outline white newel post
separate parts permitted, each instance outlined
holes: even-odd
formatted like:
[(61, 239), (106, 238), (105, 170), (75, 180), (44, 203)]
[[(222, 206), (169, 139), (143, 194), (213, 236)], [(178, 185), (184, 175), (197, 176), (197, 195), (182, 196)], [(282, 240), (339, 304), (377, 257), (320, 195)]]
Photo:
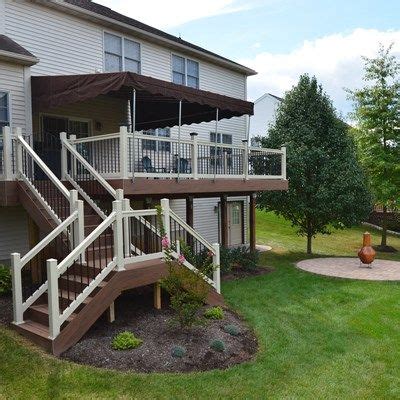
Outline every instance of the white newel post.
[(213, 279), (215, 286), (216, 291), (220, 294), (221, 292), (220, 270), (220, 244), (218, 243), (214, 243), (213, 246), (214, 250), (213, 263), (214, 268), (213, 273)]
[(7, 182), (8, 181), (13, 179), (12, 156), (12, 142), (11, 131), (10, 127), (6, 126), (7, 127), (3, 127), (3, 170), (4, 178)]
[(178, 240), (176, 240), (176, 253), (179, 255), (177, 256), (181, 255), (181, 248), (180, 241)]
[(243, 145), (243, 169), (244, 179), (247, 180), (249, 179), (249, 148), (247, 139), (242, 141)]
[(122, 271), (125, 269), (124, 264), (124, 251), (123, 247), (124, 245), (123, 230), (122, 205), (122, 201), (117, 200), (113, 202), (113, 210), (116, 214), (113, 231), (114, 239), (114, 255), (116, 259), (116, 271)]
[(161, 201), (162, 217), (165, 233), (170, 243), (171, 243), (171, 239), (170, 222), (170, 210), (169, 199), (163, 198)]
[(67, 166), (67, 151), (64, 145), (64, 141), (68, 140), (67, 139), (67, 135), (66, 132), (62, 132), (60, 133), (61, 151), (61, 180), (66, 180)]
[(198, 134), (195, 132), (191, 132), (193, 133), (190, 133), (192, 140), (192, 170), (193, 178), (197, 180), (198, 178), (198, 137), (197, 139)]
[[(71, 154), (71, 174), (73, 179), (76, 179), (77, 175), (77, 161), (74, 155)], [(70, 138), (69, 136), (71, 146), (76, 150), (76, 145), (75, 141), (76, 139), (76, 135), (70, 135)]]
[(13, 305), (13, 322), (18, 325), (23, 323), (23, 309), (22, 305), (23, 301), (22, 294), (22, 283), (21, 268), (20, 253), (11, 253), (11, 267), (12, 283)]
[[(77, 190), (73, 189), (74, 190), (70, 190), (69, 194), (70, 211), (70, 215), (77, 211), (78, 201), (78, 194)], [(81, 242), (77, 241), (79, 240), (78, 235), (78, 220), (76, 220), (73, 224), (73, 228), (74, 228), (72, 232), (73, 234), (74, 235), (70, 237), (70, 243), (72, 248), (74, 248)]]
[(128, 157), (128, 131), (126, 126), (121, 126), (120, 129), (119, 143), (120, 147), (120, 159), (119, 157), (120, 165), (120, 178), (123, 179), (127, 179), (128, 177), (128, 165), (127, 161)]
[[(77, 202), (77, 206), (78, 216), (76, 226), (77, 224), (77, 241), (76, 246), (80, 244), (85, 238), (85, 230), (84, 209), (84, 204), (83, 200), (78, 200)], [(81, 260), (80, 258), (81, 263), (85, 263), (85, 252), (81, 252), (83, 253), (80, 255)]]
[(60, 317), (59, 300), (58, 279), (58, 275), (57, 260), (53, 259), (49, 259), (47, 262), (47, 268), (48, 290), (48, 300), (49, 322), (49, 335), (50, 339), (55, 339), (60, 332)]
[(15, 132), (16, 148), (16, 174), (19, 179), (21, 173), (23, 173), (22, 146), (22, 145), (19, 139), (22, 137), (21, 128), (16, 128)]
[(285, 180), (287, 179), (286, 164), (287, 151), (286, 147), (281, 147), (282, 155), (282, 179)]

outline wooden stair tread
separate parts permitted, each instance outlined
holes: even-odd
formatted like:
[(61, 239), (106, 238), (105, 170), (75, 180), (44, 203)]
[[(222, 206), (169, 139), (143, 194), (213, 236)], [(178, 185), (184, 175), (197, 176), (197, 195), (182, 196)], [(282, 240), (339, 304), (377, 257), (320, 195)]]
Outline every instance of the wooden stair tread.
[(49, 327), (40, 323), (30, 320), (25, 320), (23, 324), (17, 325), (19, 329), (22, 329), (27, 331), (33, 334), (49, 340)]
[[(30, 306), (29, 308), (36, 311), (47, 315), (49, 314), (48, 309), (48, 304), (44, 303), (42, 304), (38, 304)], [(72, 321), (73, 318), (77, 315), (76, 313), (72, 313), (67, 319), (68, 322)]]
[[(80, 293), (81, 292), (77, 293), (71, 290), (59, 289), (59, 297), (60, 297), (65, 300), (69, 300), (71, 301), (75, 300), (75, 296), (71, 297), (71, 294), (75, 293), (77, 294), (76, 298)], [(84, 299), (83, 304), (87, 304), (94, 298), (90, 296), (89, 296)]]
[[(90, 277), (82, 276), (82, 277), (79, 275), (63, 275), (63, 276), (59, 278), (62, 279), (68, 280), (73, 282), (82, 283), (87, 285), (91, 283), (94, 279)], [(103, 287), (108, 283), (104, 280), (98, 284), (97, 287)]]
[(166, 264), (165, 263), (165, 261), (161, 258), (157, 258), (159, 259), (155, 259), (137, 262), (126, 265), (125, 268), (128, 270), (132, 270), (146, 268), (154, 266), (158, 266)]

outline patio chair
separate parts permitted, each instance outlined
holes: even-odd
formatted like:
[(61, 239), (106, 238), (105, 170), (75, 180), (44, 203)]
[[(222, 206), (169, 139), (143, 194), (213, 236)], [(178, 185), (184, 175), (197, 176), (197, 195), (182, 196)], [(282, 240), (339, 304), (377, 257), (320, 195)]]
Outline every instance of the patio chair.
[(155, 167), (152, 165), (152, 161), (149, 156), (144, 156), (141, 161), (142, 167), (142, 171), (149, 173), (164, 173), (166, 172), (166, 168), (162, 167)]
[[(179, 169), (180, 173), (186, 174), (190, 174), (192, 172), (191, 170), (191, 166), (188, 160), (184, 158), (180, 158), (179, 163)], [(177, 173), (178, 171), (178, 159), (176, 159), (175, 162), (174, 172)]]

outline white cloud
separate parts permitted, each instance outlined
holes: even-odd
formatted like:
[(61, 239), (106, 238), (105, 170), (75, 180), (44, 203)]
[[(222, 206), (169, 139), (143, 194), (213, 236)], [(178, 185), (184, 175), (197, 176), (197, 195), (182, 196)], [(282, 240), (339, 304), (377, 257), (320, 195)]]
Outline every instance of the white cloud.
[(125, 15), (161, 29), (175, 27), (191, 21), (218, 15), (237, 12), (248, 9), (252, 7), (249, 0), (203, 0), (199, 1), (175, 0), (148, 0), (139, 2), (137, 1), (115, 0), (97, 0), (97, 2)]
[(307, 72), (311, 75), (315, 75), (334, 102), (335, 106), (341, 111), (345, 113), (349, 112), (349, 103), (346, 99), (346, 94), (342, 88), (356, 88), (362, 86), (363, 64), (361, 56), (374, 57), (381, 42), (386, 46), (393, 42), (394, 44), (393, 51), (400, 56), (400, 30), (392, 31), (380, 31), (372, 29), (357, 29), (347, 34), (334, 34), (311, 41), (306, 41), (298, 48), (289, 53), (275, 54), (266, 52), (260, 53), (253, 58), (240, 60), (240, 62), (255, 69), (260, 74), (249, 79), (249, 98), (253, 100), (267, 91), (277, 95), (282, 95), (296, 83), (300, 74)]

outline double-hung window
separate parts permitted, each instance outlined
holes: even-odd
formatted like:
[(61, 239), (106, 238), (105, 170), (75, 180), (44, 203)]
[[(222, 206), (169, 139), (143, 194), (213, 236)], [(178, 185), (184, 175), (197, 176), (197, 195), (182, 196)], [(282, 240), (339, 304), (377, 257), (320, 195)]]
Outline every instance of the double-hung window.
[[(142, 144), (143, 150), (157, 151), (155, 150), (169, 152), (171, 151), (171, 142), (167, 141), (149, 140), (143, 140)], [(144, 131), (143, 130), (143, 134), (148, 135), (162, 137), (170, 137), (170, 128), (159, 128), (157, 129), (152, 129)]]
[[(210, 141), (213, 143), (232, 144), (232, 135), (230, 134), (224, 134), (218, 133), (217, 137), (215, 133), (216, 132), (211, 132), (210, 135)], [(227, 155), (227, 160), (228, 166), (232, 166), (232, 148), (225, 148), (225, 146), (222, 150), (221, 147), (217, 147), (217, 166), (222, 165), (221, 162), (221, 155), (224, 151)], [(215, 148), (211, 148), (211, 156), (214, 156), (215, 152)]]
[(195, 88), (199, 88), (199, 63), (193, 60), (182, 57), (176, 55), (172, 55), (172, 78), (174, 83), (184, 85)]
[(5, 126), (9, 126), (10, 124), (10, 107), (9, 94), (8, 92), (0, 91), (0, 133), (2, 132), (2, 128)]
[(104, 33), (104, 43), (105, 71), (109, 72), (132, 71), (130, 72), (140, 73), (140, 44), (132, 40), (108, 33)]

